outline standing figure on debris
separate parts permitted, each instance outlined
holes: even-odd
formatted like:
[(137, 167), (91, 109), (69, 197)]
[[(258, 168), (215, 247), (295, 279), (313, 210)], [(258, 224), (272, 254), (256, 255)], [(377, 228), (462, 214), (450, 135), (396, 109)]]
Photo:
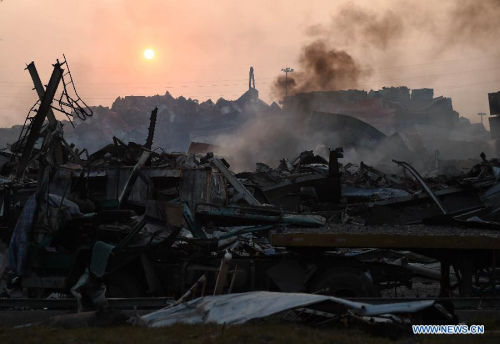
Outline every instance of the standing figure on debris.
[[(252, 66), (250, 67), (249, 78), (249, 90), (253, 88), (254, 90), (255, 88), (255, 83), (254, 70)], [(253, 86), (252, 88), (252, 84), (253, 82)]]

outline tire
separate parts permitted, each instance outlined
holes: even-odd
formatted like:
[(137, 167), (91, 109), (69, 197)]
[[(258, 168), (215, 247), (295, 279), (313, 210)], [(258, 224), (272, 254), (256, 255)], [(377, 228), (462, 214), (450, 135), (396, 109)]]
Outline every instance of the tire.
[(140, 297), (144, 296), (144, 290), (140, 282), (136, 276), (132, 273), (124, 270), (120, 270), (109, 275), (105, 277), (104, 282), (106, 286), (106, 298), (127, 298)]
[(311, 282), (310, 292), (320, 294), (344, 298), (359, 297), (378, 297), (381, 295), (370, 278), (363, 272), (355, 268), (349, 267), (330, 268), (324, 272), (312, 283)]

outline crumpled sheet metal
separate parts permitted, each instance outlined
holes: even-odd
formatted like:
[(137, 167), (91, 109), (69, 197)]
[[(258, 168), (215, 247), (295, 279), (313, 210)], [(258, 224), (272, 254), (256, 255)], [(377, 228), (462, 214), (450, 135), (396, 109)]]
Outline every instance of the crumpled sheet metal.
[(411, 194), (405, 190), (398, 189), (392, 188), (359, 188), (346, 186), (342, 188), (342, 197), (356, 197), (372, 199), (381, 200), (402, 198), (411, 196)]
[[(28, 254), (31, 234), (36, 211), (36, 201), (35, 194), (32, 194), (28, 199), (17, 222), (12, 235), (9, 247), (9, 254), (7, 264), (7, 269), (10, 271), (15, 272), (17, 276), (23, 276), (28, 266)], [(67, 209), (70, 215), (81, 215), (78, 205), (73, 202), (54, 194), (47, 195), (42, 198), (42, 203), (56, 209), (63, 207)]]
[(217, 296), (207, 296), (190, 301), (171, 308), (165, 308), (143, 316), (142, 319), (148, 327), (159, 327), (168, 326), (178, 323), (190, 324), (211, 323), (231, 325), (241, 324), (254, 319), (263, 318), (292, 309), (305, 307), (329, 300), (347, 312), (361, 316), (371, 316), (392, 313), (411, 313), (419, 311), (434, 305), (434, 301), (420, 301), (379, 305), (373, 305), (351, 301), (334, 297), (301, 293), (252, 292), (237, 294), (228, 294)]

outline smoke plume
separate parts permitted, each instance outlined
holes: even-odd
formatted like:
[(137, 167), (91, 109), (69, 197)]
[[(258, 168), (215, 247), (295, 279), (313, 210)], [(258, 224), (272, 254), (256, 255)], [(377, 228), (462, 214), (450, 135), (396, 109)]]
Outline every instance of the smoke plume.
[[(314, 91), (327, 91), (351, 88), (356, 88), (362, 78), (367, 78), (370, 74), (365, 63), (364, 70), (361, 63), (349, 51), (349, 46), (360, 44), (368, 45), (372, 48), (383, 50), (388, 48), (394, 41), (402, 37), (404, 30), (402, 18), (392, 11), (388, 11), (380, 15), (353, 5), (346, 5), (333, 17), (330, 25), (315, 25), (308, 28), (305, 33), (315, 40), (303, 47), (300, 54), (297, 71), (287, 78), (281, 74), (274, 82), (272, 91), (275, 96), (283, 98), (286, 82), (289, 94)], [(337, 47), (348, 47), (344, 50)]]
[(360, 77), (363, 73), (359, 64), (345, 51), (329, 48), (326, 41), (322, 40), (318, 40), (304, 47), (301, 55), (299, 61), (300, 70), (288, 76), (287, 81), (285, 76), (279, 76), (275, 82), (275, 93), (282, 94), (287, 83), (289, 93), (306, 92), (316, 90), (323, 91), (332, 90), (356, 86)]
[(392, 10), (388, 10), (382, 14), (378, 14), (372, 11), (350, 4), (340, 9), (332, 18), (330, 25), (326, 26), (318, 25), (310, 28), (307, 32), (311, 37), (318, 36), (324, 39), (329, 38), (336, 44), (349, 45), (360, 43), (367, 45), (371, 48), (385, 49), (403, 36), (405, 26), (402, 17), (402, 13), (396, 13)]
[[(437, 4), (424, 0), (416, 4), (405, 1), (385, 3), (391, 8), (373, 7), (369, 9), (350, 3), (338, 9), (329, 22), (310, 26), (306, 31), (308, 40), (300, 50), (294, 72), (287, 75), (288, 95), (304, 92), (325, 91), (356, 88), (373, 75), (372, 68), (390, 69), (399, 64), (421, 63), (461, 55), (466, 50), (466, 55), (499, 53), (500, 49), (493, 43), (500, 34), (500, 0), (477, 1), (473, 0), (447, 1)], [(226, 143), (231, 142), (228, 154), (241, 157), (241, 164), (249, 164), (258, 161), (270, 163), (278, 157), (292, 157), (304, 149), (315, 149), (320, 154), (325, 154), (325, 144), (334, 149), (334, 139), (318, 132), (314, 137), (300, 134), (300, 124), (291, 124), (295, 120), (300, 122), (301, 118), (288, 117), (288, 125), (277, 125), (262, 118), (255, 119), (236, 136), (226, 138)], [(362, 160), (369, 163), (383, 162), (383, 156), (393, 156), (394, 152), (382, 145), (376, 152), (372, 150), (350, 150), (345, 158), (354, 162)], [(285, 74), (276, 78), (272, 86), (272, 92), (278, 98), (283, 99), (285, 91)], [(390, 77), (396, 78), (399, 72), (397, 68)], [(265, 149), (253, 149), (249, 147), (265, 147)], [(474, 76), (479, 81), (480, 76)]]
[(442, 45), (443, 49), (455, 45), (465, 45), (471, 47), (484, 48), (488, 48), (495, 43), (500, 33), (500, 0), (485, 0), (481, 1), (469, 0), (463, 0), (457, 2), (450, 12), (447, 21), (449, 24), (446, 28), (446, 34)]
[[(481, 53), (499, 51), (493, 43), (500, 34), (500, 0), (477, 1), (473, 0), (450, 1), (435, 6), (428, 2), (414, 3), (402, 2), (385, 10), (375, 10), (361, 7), (351, 3), (342, 6), (331, 18), (329, 23), (310, 26), (305, 32), (310, 39), (301, 49), (296, 70), (288, 79), (288, 95), (303, 92), (337, 90), (357, 87), (362, 80), (368, 80), (370, 66), (383, 67), (391, 67), (402, 61), (410, 60), (418, 56), (422, 59), (432, 59), (454, 51), (470, 51), (477, 48)], [(284, 97), (285, 77), (281, 75), (273, 83), (272, 92), (277, 97)]]

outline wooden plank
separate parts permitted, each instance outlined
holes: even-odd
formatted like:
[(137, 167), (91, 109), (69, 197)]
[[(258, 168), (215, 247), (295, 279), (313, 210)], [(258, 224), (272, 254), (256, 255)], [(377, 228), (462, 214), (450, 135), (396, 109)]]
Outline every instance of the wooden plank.
[(216, 158), (212, 158), (211, 161), (212, 164), (219, 169), (219, 170), (225, 177), (238, 193), (240, 193), (247, 202), (251, 205), (260, 205), (260, 203), (232, 173), (220, 160)]
[(270, 241), (273, 246), (296, 247), (348, 248), (383, 248), (406, 249), (459, 249), (463, 250), (472, 249), (479, 249), (483, 250), (492, 249), (500, 249), (500, 238), (481, 236), (460, 236), (438, 235), (427, 236), (421, 235), (407, 235), (403, 234), (399, 235), (395, 234), (390, 235), (358, 234), (320, 233), (272, 233), (270, 236)]
[(130, 176), (126, 183), (120, 196), (119, 199), (120, 208), (123, 208), (122, 207), (127, 200), (137, 179), (139, 171), (144, 165), (147, 161), (151, 154), (151, 152), (149, 151), (143, 151), (137, 163), (134, 167)]
[(210, 170), (202, 169), (185, 169), (183, 172), (183, 176), (180, 183), (179, 190), (179, 195), (182, 200), (188, 203), (190, 209), (194, 213), (196, 206), (200, 203), (208, 203), (210, 194), (209, 184), (210, 178)]

